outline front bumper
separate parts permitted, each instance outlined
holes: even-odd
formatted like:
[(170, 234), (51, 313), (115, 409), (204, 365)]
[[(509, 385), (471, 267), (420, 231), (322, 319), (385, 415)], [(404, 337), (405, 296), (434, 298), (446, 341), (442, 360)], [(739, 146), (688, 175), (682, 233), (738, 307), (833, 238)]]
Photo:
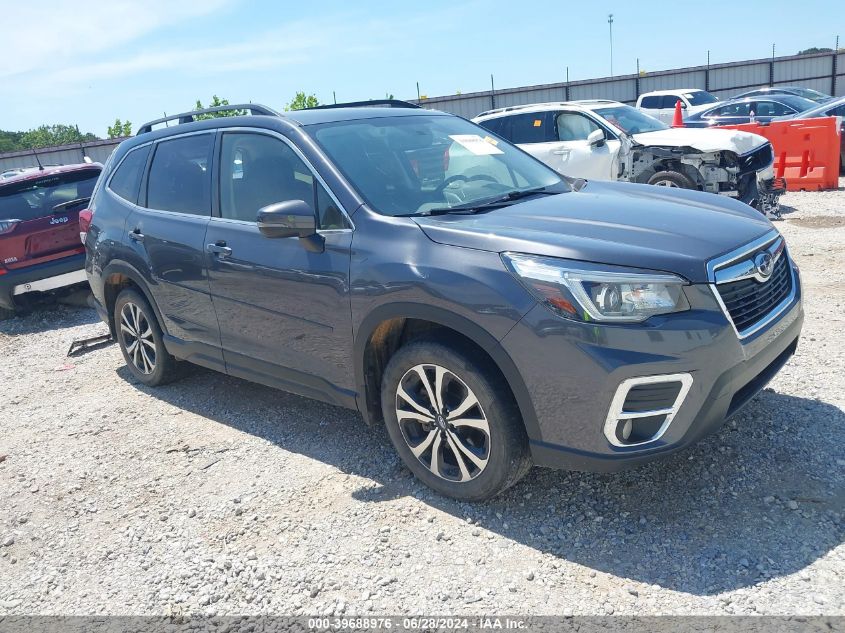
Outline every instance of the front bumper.
[[(774, 323), (741, 341), (706, 284), (688, 286), (691, 311), (653, 318), (637, 326), (592, 325), (563, 320), (538, 304), (502, 341), (502, 345), (516, 363), (529, 392), (537, 423), (533, 433), (529, 428), (530, 447), (535, 464), (548, 467), (596, 471), (619, 470), (672, 453), (713, 432), (761, 390), (795, 352), (803, 321), (800, 281), (795, 273), (796, 292), (790, 306)], [(637, 377), (688, 374), (692, 377), (689, 389), (667, 428), (655, 440), (634, 446), (614, 446), (605, 433), (609, 410), (620, 385)]]
[(26, 294), (30, 292), (43, 292), (86, 282), (87, 280), (84, 269), (85, 259), (84, 253), (71, 256), (29, 267), (10, 270), (0, 276), (0, 307), (15, 310), (15, 296)]

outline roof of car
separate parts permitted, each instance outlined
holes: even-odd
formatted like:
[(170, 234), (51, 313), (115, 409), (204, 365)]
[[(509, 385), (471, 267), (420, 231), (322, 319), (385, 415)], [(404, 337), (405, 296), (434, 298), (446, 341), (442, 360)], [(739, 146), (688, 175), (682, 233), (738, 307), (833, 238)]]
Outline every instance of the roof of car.
[(29, 168), (14, 176), (0, 179), (0, 187), (28, 180), (36, 180), (43, 177), (91, 169), (101, 170), (103, 166), (99, 163), (93, 162), (91, 163), (82, 163), (54, 166), (46, 166), (42, 169), (35, 167)]
[(641, 98), (647, 96), (671, 95), (691, 93), (694, 92), (704, 92), (704, 90), (696, 88), (690, 88), (686, 89), (659, 90), (643, 93), (638, 97)]
[(442, 115), (447, 114), (436, 110), (430, 110), (419, 108), (405, 108), (370, 106), (362, 107), (348, 107), (307, 109), (285, 112), (282, 116), (304, 126), (324, 123), (362, 119), (429, 115), (433, 114)]
[(558, 102), (548, 102), (504, 107), (486, 111), (479, 114), (474, 118), (494, 118), (521, 112), (527, 112), (525, 113), (544, 111), (557, 109), (563, 107), (575, 109), (579, 109), (592, 110), (599, 107), (616, 106), (621, 106), (626, 105), (618, 101), (598, 99), (590, 100), (578, 100)]

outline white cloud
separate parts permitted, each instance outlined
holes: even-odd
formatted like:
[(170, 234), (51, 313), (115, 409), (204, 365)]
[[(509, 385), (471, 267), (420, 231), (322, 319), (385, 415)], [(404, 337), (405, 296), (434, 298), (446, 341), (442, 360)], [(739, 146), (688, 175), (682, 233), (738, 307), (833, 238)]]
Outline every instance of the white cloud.
[(93, 2), (70, 2), (59, 0), (48, 0), (36, 2), (16, 2), (4, 5), (2, 10), (3, 36), (0, 40), (0, 55), (2, 59), (15, 61), (0, 68), (0, 79), (33, 71), (64, 66), (75, 60), (83, 59), (132, 42), (161, 28), (215, 12), (228, 4), (231, 0), (204, 0), (200, 2), (168, 0), (146, 0), (142, 3), (130, 0), (116, 0)]

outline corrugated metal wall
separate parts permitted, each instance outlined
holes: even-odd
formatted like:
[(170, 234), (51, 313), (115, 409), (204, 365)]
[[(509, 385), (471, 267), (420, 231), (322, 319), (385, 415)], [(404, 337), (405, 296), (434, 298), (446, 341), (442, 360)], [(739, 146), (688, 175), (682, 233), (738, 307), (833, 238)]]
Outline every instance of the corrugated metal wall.
[[(752, 60), (707, 66), (691, 67), (650, 73), (522, 87), (457, 95), (450, 95), (425, 99), (420, 102), (423, 107), (447, 111), (469, 119), (494, 107), (504, 107), (531, 103), (583, 99), (610, 99), (633, 104), (639, 94), (655, 90), (678, 88), (696, 88), (707, 89), (718, 97), (724, 99), (758, 86), (785, 84), (801, 86), (840, 96), (845, 95), (845, 53), (836, 54), (835, 77), (834, 83), (834, 56), (831, 52), (821, 54)], [(122, 139), (114, 139), (60, 147), (39, 149), (38, 154), (42, 164), (67, 164), (81, 162), (85, 155), (98, 162), (104, 162)], [(31, 152), (0, 153), (0, 171), (16, 167), (36, 166), (36, 161)]]
[[(48, 148), (36, 149), (39, 161), (44, 165), (61, 165), (79, 163), (83, 162), (85, 156), (90, 157), (92, 161), (103, 163), (123, 139), (110, 139), (79, 144)], [(32, 152), (11, 152), (0, 154), (0, 172), (13, 168), (24, 167), (34, 167), (38, 164)]]
[(419, 102), (423, 107), (451, 112), (470, 119), (483, 111), (494, 108), (540, 102), (561, 101), (568, 99), (609, 99), (634, 104), (639, 94), (655, 90), (678, 88), (694, 88), (707, 89), (718, 97), (724, 99), (759, 86), (785, 84), (801, 86), (840, 96), (845, 95), (845, 53), (836, 54), (836, 79), (834, 87), (834, 56), (831, 52), (811, 55), (780, 57), (685, 68), (615, 77), (532, 86), (474, 93), (427, 98)]

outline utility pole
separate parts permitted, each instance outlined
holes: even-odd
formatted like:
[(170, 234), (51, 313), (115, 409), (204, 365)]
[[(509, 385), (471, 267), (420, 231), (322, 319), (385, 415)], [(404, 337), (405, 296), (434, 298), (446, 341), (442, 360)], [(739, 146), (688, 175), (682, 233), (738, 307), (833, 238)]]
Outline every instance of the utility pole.
[(613, 77), (613, 38), (612, 31), (613, 17), (612, 13), (608, 15), (609, 32), (610, 40), (610, 76)]

